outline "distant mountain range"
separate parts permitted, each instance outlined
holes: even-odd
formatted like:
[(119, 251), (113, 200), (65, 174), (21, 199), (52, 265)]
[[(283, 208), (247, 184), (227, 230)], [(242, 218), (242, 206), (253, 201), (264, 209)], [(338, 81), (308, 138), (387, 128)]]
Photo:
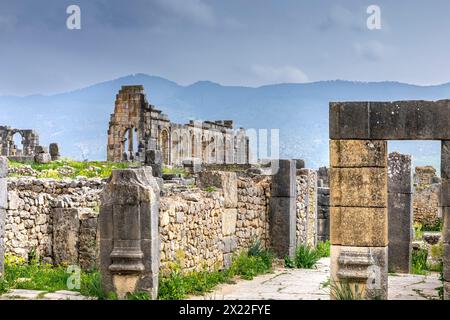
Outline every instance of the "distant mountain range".
[[(10, 96), (0, 96), (0, 125), (8, 125), (20, 128), (32, 128), (38, 131), (43, 145), (53, 142), (59, 142), (63, 156), (79, 159), (97, 159), (102, 160), (106, 158), (107, 129), (110, 115), (113, 111), (115, 96), (122, 85), (140, 84), (144, 85), (149, 102), (155, 105), (170, 117), (172, 121), (182, 123), (192, 119), (209, 120), (233, 119), (236, 127), (275, 129), (280, 129), (281, 156), (287, 158), (305, 158), (308, 167), (319, 167), (328, 163), (328, 105), (330, 101), (341, 101), (372, 100), (381, 101), (418, 99), (431, 100), (450, 98), (450, 83), (433, 86), (418, 86), (395, 82), (376, 82), (324, 81), (300, 84), (280, 84), (257, 87), (224, 86), (208, 81), (201, 81), (188, 86), (182, 86), (163, 78), (141, 74), (136, 74), (97, 84), (82, 89), (55, 95), (35, 95), (22, 97)], [(426, 164), (439, 165), (439, 143), (418, 142), (410, 143), (396, 143), (390, 144), (390, 149), (414, 154), (415, 164)]]

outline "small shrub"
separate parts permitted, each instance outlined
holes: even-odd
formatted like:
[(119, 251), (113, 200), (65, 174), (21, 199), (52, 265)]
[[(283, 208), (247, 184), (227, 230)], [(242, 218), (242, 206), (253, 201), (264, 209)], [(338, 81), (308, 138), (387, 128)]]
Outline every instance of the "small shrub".
[(297, 247), (295, 254), (294, 261), (293, 259), (294, 264), (297, 268), (310, 269), (314, 268), (314, 267), (318, 261), (321, 257), (319, 252), (317, 250), (313, 249), (308, 246), (304, 245), (301, 245)]
[(321, 258), (328, 257), (330, 257), (330, 241), (328, 240), (324, 242), (321, 242), (323, 241), (318, 242), (316, 249), (316, 250)]
[(442, 231), (443, 224), (443, 220), (442, 219), (438, 219), (434, 224), (425, 224), (423, 227), (423, 231), (438, 232)]
[(216, 188), (213, 186), (209, 186), (205, 188), (204, 191), (209, 193), (216, 192)]
[(414, 250), (412, 254), (412, 274), (423, 275), (427, 274), (427, 259), (428, 253), (426, 249), (420, 248), (421, 249)]
[(414, 239), (417, 240), (421, 240), (423, 237), (423, 225), (421, 223), (415, 222), (414, 225)]
[(332, 297), (337, 300), (362, 300), (363, 298), (362, 293), (358, 284), (351, 285), (346, 281), (342, 281), (338, 282), (332, 282), (330, 285), (330, 292)]

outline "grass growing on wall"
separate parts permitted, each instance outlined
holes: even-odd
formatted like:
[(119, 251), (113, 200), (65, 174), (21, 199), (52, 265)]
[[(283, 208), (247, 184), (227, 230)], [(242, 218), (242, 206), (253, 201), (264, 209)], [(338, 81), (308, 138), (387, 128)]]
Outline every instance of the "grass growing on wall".
[[(123, 169), (131, 167), (136, 167), (140, 166), (140, 163), (118, 163), (99, 161), (76, 161), (66, 158), (62, 158), (62, 159), (45, 164), (39, 164), (31, 161), (27, 162), (23, 162), (9, 161), (9, 168), (18, 168), (26, 166), (29, 166), (37, 172), (37, 177), (40, 178), (54, 178), (53, 179), (74, 178), (78, 176), (83, 176), (89, 178), (108, 178), (111, 174), (113, 169)], [(19, 176), (16, 174), (12, 174), (12, 176)]]

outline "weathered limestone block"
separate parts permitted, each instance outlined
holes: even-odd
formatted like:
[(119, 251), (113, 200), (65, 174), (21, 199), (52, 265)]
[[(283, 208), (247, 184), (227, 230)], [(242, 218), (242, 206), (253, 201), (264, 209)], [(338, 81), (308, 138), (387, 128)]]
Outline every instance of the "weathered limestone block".
[(237, 209), (225, 209), (222, 218), (222, 232), (224, 236), (228, 236), (234, 234), (236, 230), (237, 214)]
[(52, 161), (51, 156), (49, 153), (39, 153), (35, 155), (34, 160), (36, 163), (41, 164), (46, 164)]
[(84, 270), (92, 270), (98, 268), (98, 246), (97, 239), (98, 241), (97, 231), (98, 219), (98, 215), (90, 210), (84, 210), (80, 215), (79, 245), (79, 261), (80, 267)]
[(293, 257), (295, 252), (296, 244), (296, 198), (288, 197), (270, 197), (270, 212), (269, 216), (270, 226), (270, 237), (273, 251), (278, 257), (283, 258), (287, 256)]
[(412, 211), (412, 194), (391, 193), (388, 195), (389, 203), (388, 211), (389, 215), (389, 233), (390, 241), (406, 241), (411, 242), (413, 235), (413, 229), (412, 222), (413, 218)]
[(330, 187), (331, 191), (330, 202), (330, 206), (346, 206), (369, 207), (387, 207), (387, 168), (331, 168)]
[(443, 272), (443, 277), (445, 281), (450, 281), (450, 244), (445, 243), (444, 245), (443, 260), (444, 269)]
[(445, 243), (450, 243), (450, 207), (444, 207), (442, 208), (443, 218), (442, 236), (444, 244)]
[(387, 155), (387, 142), (379, 140), (330, 140), (330, 161), (331, 167), (340, 168), (365, 167), (386, 167), (387, 165), (386, 161)]
[(3, 274), (4, 268), (5, 240), (5, 230), (6, 210), (8, 205), (7, 194), (7, 183), (6, 178), (8, 171), (8, 161), (6, 157), (0, 157), (0, 278)]
[(237, 192), (237, 176), (235, 172), (204, 171), (199, 173), (199, 178), (198, 183), (201, 188), (214, 187), (222, 189), (224, 193), (225, 208), (236, 208), (238, 199)]
[(389, 154), (388, 159), (388, 193), (394, 193), (411, 194), (413, 191), (412, 175), (411, 160), (411, 156), (394, 152)]
[(394, 273), (406, 273), (404, 274), (410, 273), (412, 254), (412, 241), (400, 241), (390, 240), (388, 248), (389, 252), (388, 260), (389, 264), (389, 272)]
[(444, 300), (450, 300), (450, 282), (448, 281), (444, 281)]
[(78, 264), (79, 231), (80, 224), (79, 219), (79, 210), (74, 208), (55, 208), (52, 213), (53, 219), (53, 236), (55, 240), (53, 243), (54, 262), (57, 264)]
[(145, 154), (145, 164), (151, 167), (153, 176), (156, 177), (161, 178), (162, 176), (162, 165), (163, 161), (161, 151), (157, 150), (147, 150)]
[(361, 293), (363, 298), (368, 299), (387, 299), (388, 293), (388, 265), (387, 261), (388, 247), (369, 247), (341, 246), (331, 245), (331, 279), (337, 285), (344, 283), (348, 283), (352, 289)]
[(441, 100), (439, 101), (406, 101), (384, 102), (348, 102), (330, 103), (330, 139), (336, 139), (410, 140), (450, 140), (450, 129), (448, 125), (450, 118), (450, 100)]
[(369, 246), (380, 247), (387, 246), (388, 241), (387, 208), (348, 207), (330, 207), (331, 227), (331, 243), (338, 245), (371, 247)]
[(49, 152), (51, 156), (51, 160), (54, 161), (59, 160), (60, 157), (59, 146), (57, 143), (51, 143), (49, 146)]
[(129, 293), (140, 292), (148, 292), (152, 298), (156, 298), (158, 290), (158, 277), (160, 262), (159, 206), (159, 186), (148, 167), (119, 170), (114, 170), (108, 184), (103, 188), (99, 220), (100, 240), (100, 269), (102, 276), (102, 285), (105, 292), (115, 292), (121, 300)]
[(278, 170), (274, 173), (272, 181), (271, 194), (274, 197), (296, 197), (296, 161), (294, 160), (277, 159), (271, 161), (278, 162)]

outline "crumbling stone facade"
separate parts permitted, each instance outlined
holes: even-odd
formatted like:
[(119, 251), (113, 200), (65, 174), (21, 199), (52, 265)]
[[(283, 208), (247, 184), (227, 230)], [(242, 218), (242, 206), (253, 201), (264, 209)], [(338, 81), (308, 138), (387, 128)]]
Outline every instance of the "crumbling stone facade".
[(123, 86), (116, 97), (114, 112), (111, 116), (108, 133), (107, 159), (114, 162), (129, 161), (145, 161), (145, 154), (147, 150), (160, 150), (164, 164), (181, 166), (184, 160), (196, 159), (203, 163), (249, 163), (249, 141), (244, 129), (233, 130), (233, 121), (229, 120), (211, 121), (192, 121), (184, 125), (172, 123), (167, 116), (147, 101), (143, 86)]
[[(39, 163), (47, 163), (53, 160), (59, 159), (59, 149), (58, 144), (54, 143), (50, 144), (50, 153), (48, 152), (48, 148), (39, 145), (39, 135), (34, 130), (26, 129), (15, 129), (8, 126), (0, 126), (0, 147), (1, 155), (7, 157), (12, 160), (21, 161), (35, 161)], [(16, 136), (20, 139), (21, 143), (17, 145), (14, 140)]]
[(441, 181), (439, 177), (437, 177), (435, 168), (428, 166), (423, 167), (416, 167), (414, 174), (414, 191), (413, 198), (414, 222), (419, 223), (425, 227), (432, 228), (437, 226), (442, 218), (442, 213), (440, 201)]

